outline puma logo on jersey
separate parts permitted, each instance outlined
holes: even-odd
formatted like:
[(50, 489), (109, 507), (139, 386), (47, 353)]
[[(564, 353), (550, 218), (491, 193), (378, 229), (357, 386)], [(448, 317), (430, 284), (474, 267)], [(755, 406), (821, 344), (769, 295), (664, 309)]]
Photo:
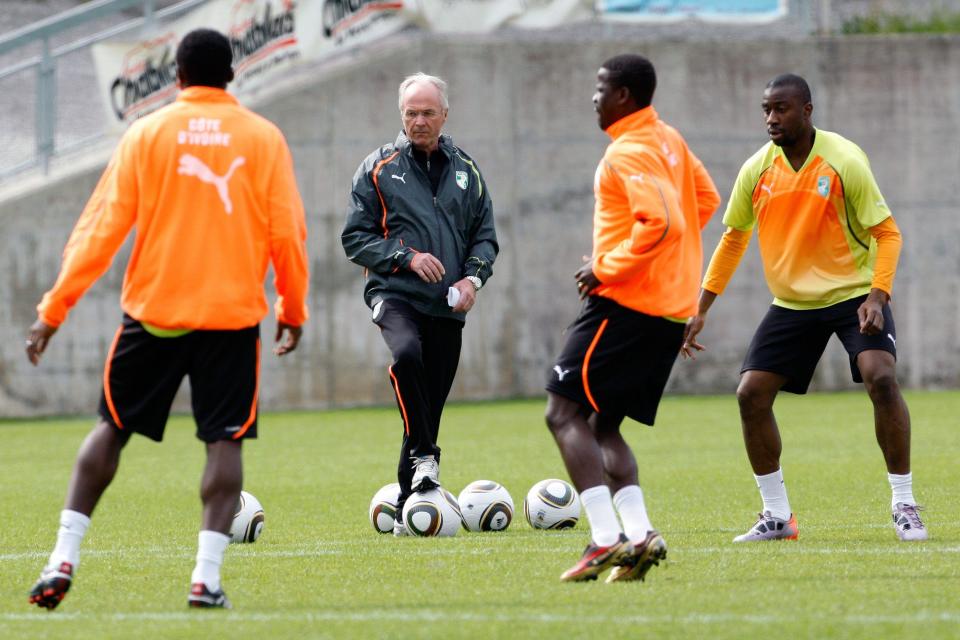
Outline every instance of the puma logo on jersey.
[(404, 184), (405, 184), (405, 175), (406, 171), (404, 173), (399, 175), (395, 174), (391, 174), (391, 177), (400, 181)]
[(568, 374), (570, 370), (568, 369), (564, 370), (558, 365), (553, 366), (553, 371), (557, 373), (558, 380), (562, 382), (566, 374)]
[(229, 193), (228, 183), (236, 169), (245, 164), (245, 158), (241, 156), (234, 159), (226, 173), (222, 176), (217, 175), (201, 159), (189, 154), (182, 154), (179, 159), (178, 175), (194, 176), (205, 183), (214, 185), (228, 215), (232, 213), (233, 208)]
[(887, 336), (891, 341), (893, 344), (895, 348), (896, 346), (896, 339), (891, 335), (893, 334), (888, 333)]
[(768, 195), (772, 195), (772, 190), (770, 186), (765, 184), (760, 186), (760, 188), (768, 193)]

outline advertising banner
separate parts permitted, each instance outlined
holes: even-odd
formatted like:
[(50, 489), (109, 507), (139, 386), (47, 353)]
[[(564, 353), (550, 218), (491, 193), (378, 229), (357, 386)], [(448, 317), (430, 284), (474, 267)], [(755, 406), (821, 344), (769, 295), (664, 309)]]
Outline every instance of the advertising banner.
[(307, 58), (313, 60), (330, 56), (338, 52), (376, 41), (403, 28), (409, 24), (408, 18), (402, 14), (403, 0), (301, 0), (299, 9), (305, 34), (304, 47)]
[(434, 32), (486, 33), (504, 26), (541, 30), (589, 18), (596, 12), (600, 20), (622, 20), (642, 22), (666, 22), (690, 19), (734, 23), (772, 21), (786, 14), (787, 0), (211, 0), (181, 18), (164, 25), (157, 35), (142, 40), (101, 42), (91, 47), (100, 89), (110, 121), (117, 129), (173, 100), (177, 94), (175, 51), (184, 34), (201, 27), (219, 30), (229, 37), (233, 50), (236, 77), (229, 90), (243, 100), (286, 74), (295, 65), (332, 56), (336, 53), (377, 41), (413, 23)]
[(403, 1), (375, 2), (356, 0), (213, 0), (183, 17), (164, 26), (159, 35), (148, 40), (98, 43), (91, 48), (100, 90), (104, 97), (109, 120), (119, 130), (134, 120), (172, 101), (177, 94), (175, 52), (182, 37), (191, 30), (202, 27), (215, 29), (227, 35), (233, 48), (235, 79), (229, 90), (242, 99), (279, 77), (300, 62), (330, 55), (336, 51), (356, 46), (401, 29), (407, 22), (400, 14)]
[(644, 22), (674, 22), (693, 18), (704, 21), (736, 23), (753, 22), (758, 23), (774, 21), (787, 15), (787, 0), (597, 0), (596, 7), (602, 19)]

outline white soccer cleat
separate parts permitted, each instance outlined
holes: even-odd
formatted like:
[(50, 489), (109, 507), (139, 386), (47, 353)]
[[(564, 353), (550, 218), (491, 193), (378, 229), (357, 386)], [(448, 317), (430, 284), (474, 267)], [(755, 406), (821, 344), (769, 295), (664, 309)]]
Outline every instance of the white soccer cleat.
[(439, 464), (433, 455), (427, 455), (413, 458), (414, 473), (411, 484), (411, 488), (413, 492), (423, 492), (440, 486), (439, 479)]
[(892, 517), (897, 534), (901, 541), (924, 541), (928, 539), (928, 534), (924, 524), (921, 519), (918, 512), (924, 508), (917, 505), (912, 505), (904, 503), (897, 503), (894, 508), (892, 513)]
[(411, 535), (407, 529), (404, 523), (398, 519), (399, 520), (395, 520), (393, 528), (393, 537), (407, 537)]
[(769, 511), (759, 514), (759, 518), (749, 531), (732, 539), (735, 543), (746, 542), (776, 540), (798, 540), (799, 529), (796, 517), (793, 513), (788, 520), (773, 517)]

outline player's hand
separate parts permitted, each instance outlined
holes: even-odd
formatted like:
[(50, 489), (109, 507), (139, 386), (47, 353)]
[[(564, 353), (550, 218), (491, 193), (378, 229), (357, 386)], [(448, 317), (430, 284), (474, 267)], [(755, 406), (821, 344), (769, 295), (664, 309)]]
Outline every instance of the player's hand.
[(275, 342), (279, 343), (274, 347), (273, 352), (278, 356), (282, 356), (295, 350), (299, 343), (302, 333), (302, 327), (290, 325), (283, 322), (278, 322), (275, 337)]
[(706, 351), (705, 346), (697, 342), (696, 337), (704, 328), (706, 318), (704, 314), (698, 314), (688, 319), (684, 329), (683, 342), (680, 351), (683, 358), (696, 359), (695, 351)]
[(56, 332), (58, 328), (49, 325), (38, 319), (29, 329), (29, 334), (26, 340), (26, 354), (30, 362), (35, 366), (39, 364), (40, 359), (48, 344), (50, 339)]
[(459, 301), (452, 309), (453, 312), (468, 312), (474, 305), (476, 301), (476, 296), (477, 292), (472, 282), (464, 278), (454, 283), (453, 286), (459, 291), (460, 295)]
[(445, 273), (445, 270), (441, 262), (434, 256), (428, 253), (417, 253), (410, 262), (409, 269), (417, 275), (424, 281), (430, 283), (440, 283)]
[(574, 277), (577, 283), (578, 292), (581, 299), (585, 299), (593, 291), (602, 284), (593, 272), (591, 259), (587, 258), (582, 267), (575, 273)]
[(872, 289), (866, 299), (859, 307), (857, 311), (859, 320), (860, 333), (866, 335), (877, 335), (884, 329), (883, 307), (887, 302), (889, 297), (886, 293), (878, 289)]

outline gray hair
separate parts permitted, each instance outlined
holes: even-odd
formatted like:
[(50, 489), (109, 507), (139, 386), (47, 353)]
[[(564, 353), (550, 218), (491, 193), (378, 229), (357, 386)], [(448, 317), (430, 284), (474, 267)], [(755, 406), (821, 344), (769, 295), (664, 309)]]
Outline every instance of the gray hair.
[(428, 83), (433, 85), (438, 90), (442, 107), (446, 110), (449, 106), (447, 95), (447, 83), (442, 79), (438, 77), (426, 74), (421, 71), (406, 77), (399, 86), (398, 95), (398, 103), (401, 114), (403, 111), (403, 97), (406, 90), (415, 83)]

